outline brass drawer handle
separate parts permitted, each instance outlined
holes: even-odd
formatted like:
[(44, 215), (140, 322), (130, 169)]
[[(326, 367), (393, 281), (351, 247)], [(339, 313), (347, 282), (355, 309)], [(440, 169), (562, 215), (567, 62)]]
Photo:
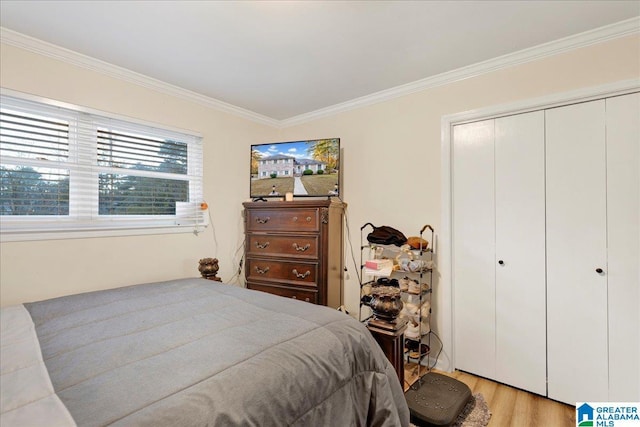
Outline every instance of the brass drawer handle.
[[(312, 219), (312, 217), (308, 216), (305, 218), (307, 222), (310, 222)], [(298, 217), (296, 216), (295, 216), (292, 218), (294, 222), (297, 222), (298, 221)]]
[(309, 243), (302, 247), (300, 247), (297, 243), (293, 243), (293, 245), (292, 245), (295, 249), (297, 251), (303, 252), (309, 249), (310, 248), (310, 244)]
[[(305, 300), (305, 302), (310, 302), (310, 298), (306, 297)], [(296, 297), (295, 295), (290, 298), (295, 299), (297, 300), (297, 295)]]
[(270, 244), (270, 242), (266, 242), (261, 244), (260, 242), (256, 242), (256, 247), (259, 249), (266, 249)]
[(303, 274), (298, 273), (297, 269), (293, 269), (292, 272), (297, 278), (303, 279), (309, 276), (311, 273), (309, 270), (307, 271)]
[(267, 217), (263, 218), (257, 217), (255, 220), (256, 222), (260, 224), (264, 224), (267, 223), (270, 219), (270, 217)]
[(261, 267), (256, 266), (255, 269), (258, 274), (265, 274), (271, 269), (268, 266), (263, 269), (259, 268)]

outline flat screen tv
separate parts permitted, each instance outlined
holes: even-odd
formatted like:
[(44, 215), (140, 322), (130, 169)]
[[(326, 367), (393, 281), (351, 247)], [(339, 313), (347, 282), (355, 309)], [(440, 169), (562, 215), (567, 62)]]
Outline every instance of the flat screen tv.
[(257, 144), (251, 146), (251, 166), (250, 195), (253, 200), (271, 198), (283, 198), (289, 191), (296, 197), (322, 197), (339, 196), (340, 190), (340, 138), (335, 138)]

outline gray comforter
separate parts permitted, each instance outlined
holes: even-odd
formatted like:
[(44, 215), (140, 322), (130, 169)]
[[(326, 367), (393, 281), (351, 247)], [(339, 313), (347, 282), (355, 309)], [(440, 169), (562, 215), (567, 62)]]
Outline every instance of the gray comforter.
[(35, 324), (45, 363), (57, 394), (80, 426), (124, 425), (172, 426), (384, 426), (409, 425), (409, 415), (401, 386), (391, 365), (363, 325), (343, 313), (323, 307), (200, 279), (185, 279), (70, 296), (25, 305)]

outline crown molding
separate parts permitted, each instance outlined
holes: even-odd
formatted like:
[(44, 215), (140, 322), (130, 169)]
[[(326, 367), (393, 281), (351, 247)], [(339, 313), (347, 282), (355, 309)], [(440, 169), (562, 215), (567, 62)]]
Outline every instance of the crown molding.
[(430, 77), (381, 91), (328, 107), (282, 120), (280, 122), (281, 127), (289, 127), (355, 109), (382, 102), (428, 89), (475, 77), (501, 69), (541, 59), (591, 45), (600, 43), (640, 32), (640, 16), (630, 19), (529, 48), (443, 73)]
[(333, 115), (382, 102), (428, 89), (475, 77), (501, 69), (537, 60), (594, 44), (600, 43), (640, 32), (640, 16), (630, 19), (502, 56), (385, 90), (286, 119), (277, 120), (210, 97), (205, 96), (132, 71), (5, 28), (0, 26), (0, 40), (4, 43), (77, 66), (94, 71), (160, 92), (241, 117), (258, 123), (278, 128), (290, 127)]
[(0, 41), (7, 44), (38, 54), (68, 63), (72, 65), (91, 70), (162, 93), (173, 96), (224, 112), (229, 113), (259, 123), (275, 127), (280, 127), (280, 121), (236, 106), (147, 76), (53, 44), (22, 34), (0, 26)]

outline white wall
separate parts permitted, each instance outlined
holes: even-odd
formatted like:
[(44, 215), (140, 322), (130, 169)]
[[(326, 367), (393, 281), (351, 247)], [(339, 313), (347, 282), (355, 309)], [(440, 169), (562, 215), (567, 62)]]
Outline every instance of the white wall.
[(27, 242), (5, 242), (0, 245), (0, 304), (4, 306), (74, 293), (166, 279), (198, 276), (198, 259), (205, 257), (218, 257), (220, 261), (219, 276), (228, 281), (236, 272), (241, 253), (235, 254), (242, 241), (241, 203), (248, 197), (249, 175), (249, 144), (275, 140), (278, 130), (200, 104), (149, 89), (2, 43), (0, 53), (0, 86), (10, 89), (173, 127), (194, 131), (203, 135), (204, 159), (204, 186), (205, 198), (209, 205), (218, 244), (216, 248), (211, 227), (197, 237), (192, 234), (177, 234)]
[[(432, 224), (438, 234), (443, 222), (441, 215), (441, 118), (445, 115), (593, 86), (640, 77), (640, 37), (634, 35), (595, 45), (416, 93), (382, 103), (354, 110), (284, 129), (282, 135), (284, 140), (323, 137), (340, 137), (343, 149), (343, 198), (348, 204), (348, 217), (355, 260), (359, 263), (360, 226), (368, 221), (376, 225), (390, 225), (403, 231), (407, 236), (416, 234), (424, 223)], [(449, 370), (452, 338), (450, 289), (434, 285), (434, 328), (445, 343), (445, 350), (440, 357), (440, 368)], [(346, 308), (351, 312), (357, 312), (359, 297), (357, 280), (350, 254), (347, 253), (348, 278), (345, 287)]]

